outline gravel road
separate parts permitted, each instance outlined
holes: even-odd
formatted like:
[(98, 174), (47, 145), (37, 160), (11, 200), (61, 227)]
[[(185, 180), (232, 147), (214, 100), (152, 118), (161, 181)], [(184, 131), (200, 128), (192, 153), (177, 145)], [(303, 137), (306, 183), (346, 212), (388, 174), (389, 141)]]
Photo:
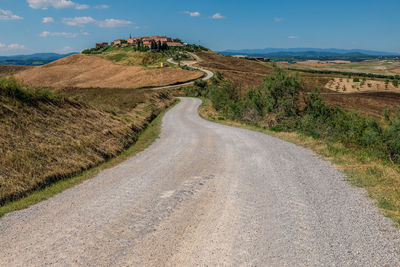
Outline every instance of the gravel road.
[(48, 200), (21, 211), (8, 214), (0, 219), (0, 266), (39, 266), (50, 265), (69, 266), (73, 265), (94, 266), (397, 266), (400, 262), (400, 231), (393, 227), (391, 221), (380, 214), (363, 190), (348, 185), (343, 174), (310, 151), (290, 143), (259, 133), (212, 123), (199, 118), (196, 111), (201, 101), (184, 97), (180, 103), (164, 116), (162, 130), (162, 137), (145, 151), (113, 168), (102, 172), (95, 177)]

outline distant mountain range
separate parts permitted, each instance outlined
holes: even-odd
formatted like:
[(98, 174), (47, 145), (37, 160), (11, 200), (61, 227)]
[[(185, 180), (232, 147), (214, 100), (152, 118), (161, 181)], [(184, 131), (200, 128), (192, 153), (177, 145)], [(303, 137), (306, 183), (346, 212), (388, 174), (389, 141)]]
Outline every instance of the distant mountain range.
[(231, 50), (227, 50), (219, 52), (225, 55), (238, 55), (259, 56), (282, 57), (345, 57), (375, 56), (400, 56), (400, 53), (390, 52), (375, 51), (371, 50), (353, 49), (349, 50), (343, 49), (333, 49), (305, 48), (267, 48), (263, 49), (253, 49)]
[(26, 55), (4, 56), (0, 56), (0, 65), (43, 65), (51, 62), (77, 53), (60, 54), (54, 53), (35, 53), (37, 54)]

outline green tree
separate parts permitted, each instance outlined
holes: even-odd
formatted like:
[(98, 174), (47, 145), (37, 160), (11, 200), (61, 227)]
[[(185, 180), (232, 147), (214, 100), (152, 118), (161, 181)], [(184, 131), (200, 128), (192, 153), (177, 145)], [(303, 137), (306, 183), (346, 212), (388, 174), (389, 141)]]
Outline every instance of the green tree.
[(161, 42), (162, 41), (158, 40), (157, 45), (157, 50), (160, 51), (162, 46)]
[(151, 42), (151, 50), (156, 50), (157, 49), (157, 45), (155, 41), (153, 39)]
[(298, 77), (291, 75), (279, 68), (277, 68), (274, 73), (266, 77), (263, 84), (263, 88), (266, 94), (271, 101), (270, 112), (276, 113), (285, 116), (292, 116), (298, 114), (299, 110), (298, 102), (300, 93), (304, 90), (303, 86)]

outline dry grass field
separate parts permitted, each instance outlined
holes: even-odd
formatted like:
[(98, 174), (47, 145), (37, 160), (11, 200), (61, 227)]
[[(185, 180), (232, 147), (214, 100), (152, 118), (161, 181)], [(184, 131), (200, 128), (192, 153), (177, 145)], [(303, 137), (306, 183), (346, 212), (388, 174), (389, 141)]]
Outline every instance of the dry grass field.
[(400, 61), (396, 60), (368, 60), (360, 62), (338, 61), (328, 61), (310, 60), (305, 61), (299, 61), (294, 64), (284, 62), (278, 63), (283, 67), (295, 68), (304, 69), (325, 70), (338, 71), (348, 72), (363, 73), (369, 73), (389, 75), (394, 75), (399, 73), (400, 65)]
[(399, 86), (395, 87), (391, 82), (384, 83), (386, 82), (383, 80), (373, 80), (367, 79), (356, 82), (352, 79), (348, 78), (334, 78), (326, 84), (325, 88), (329, 89), (333, 91), (346, 93), (357, 92), (368, 92), (375, 91), (396, 90), (400, 90)]
[(173, 98), (168, 93), (158, 91), (131, 89), (75, 89), (56, 91), (50, 91), (16, 87), (13, 83), (0, 80), (0, 154), (0, 206), (5, 200), (16, 199), (35, 189), (41, 188), (54, 182), (68, 177), (99, 164), (119, 154), (136, 140), (139, 134), (148, 124), (152, 119), (173, 102)]
[(251, 61), (243, 59), (227, 56), (222, 55), (212, 52), (199, 52), (195, 53), (203, 60), (198, 64), (214, 72), (218, 71), (227, 79), (231, 80), (235, 82), (244, 89), (252, 88), (258, 86), (263, 80), (265, 76), (273, 72), (273, 68), (271, 66), (262, 64), (262, 63), (255, 61)]
[(43, 66), (33, 68), (17, 73), (14, 77), (20, 82), (37, 87), (60, 88), (70, 87), (83, 88), (141, 88), (180, 83), (200, 78), (203, 74), (202, 72), (185, 70), (174, 68), (147, 69), (141, 66), (127, 66), (115, 64), (108, 60), (99, 57), (80, 54), (76, 54), (59, 60)]
[(6, 76), (13, 75), (21, 71), (22, 71), (34, 68), (33, 66), (29, 66), (13, 65), (0, 65), (0, 77), (4, 77)]

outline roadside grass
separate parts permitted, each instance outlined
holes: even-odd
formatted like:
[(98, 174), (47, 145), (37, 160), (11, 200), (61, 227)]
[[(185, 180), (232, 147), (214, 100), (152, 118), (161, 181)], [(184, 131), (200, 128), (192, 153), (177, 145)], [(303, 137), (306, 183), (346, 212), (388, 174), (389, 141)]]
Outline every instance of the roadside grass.
[(227, 119), (213, 108), (209, 99), (201, 98), (203, 102), (199, 109), (199, 113), (202, 118), (215, 122), (231, 126), (239, 127), (264, 133), (299, 145), (311, 149), (325, 159), (333, 162), (334, 166), (345, 173), (348, 182), (353, 185), (363, 188), (367, 191), (369, 197), (373, 199), (384, 215), (392, 219), (397, 227), (400, 227), (400, 168), (391, 162), (380, 159), (375, 156), (366, 149), (347, 147), (338, 142), (328, 141), (318, 139), (295, 132), (284, 132), (274, 128), (269, 129), (234, 121)]
[(109, 160), (72, 177), (58, 181), (42, 189), (33, 192), (18, 200), (7, 202), (2, 206), (0, 208), (0, 218), (7, 213), (27, 208), (39, 202), (50, 198), (51, 197), (85, 181), (93, 177), (103, 170), (111, 168), (143, 151), (152, 144), (155, 140), (159, 138), (161, 130), (162, 119), (165, 113), (178, 103), (179, 99), (176, 99), (168, 108), (160, 113), (142, 132), (135, 143), (115, 157)]

